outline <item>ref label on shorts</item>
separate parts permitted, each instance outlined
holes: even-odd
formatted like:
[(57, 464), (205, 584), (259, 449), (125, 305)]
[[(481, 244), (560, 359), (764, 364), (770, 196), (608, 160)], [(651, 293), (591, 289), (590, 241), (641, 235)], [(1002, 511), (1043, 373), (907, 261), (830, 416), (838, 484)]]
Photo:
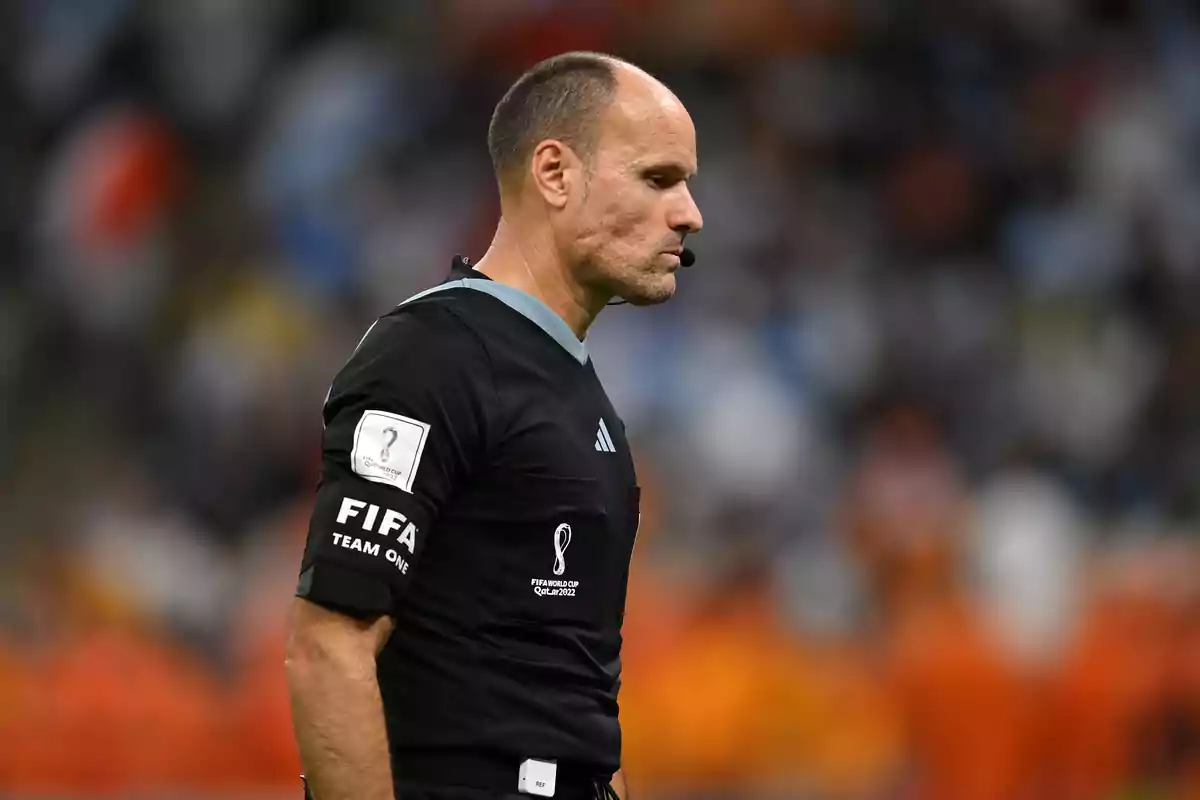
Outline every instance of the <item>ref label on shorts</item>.
[(522, 793), (547, 797), (552, 797), (555, 792), (555, 783), (557, 767), (556, 762), (533, 759), (527, 759), (521, 765), (519, 774), (518, 791)]

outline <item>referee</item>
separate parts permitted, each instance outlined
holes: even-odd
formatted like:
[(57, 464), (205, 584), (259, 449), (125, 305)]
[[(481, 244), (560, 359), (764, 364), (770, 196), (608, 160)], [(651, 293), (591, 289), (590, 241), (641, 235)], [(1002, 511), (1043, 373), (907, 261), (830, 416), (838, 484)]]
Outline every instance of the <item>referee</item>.
[(489, 250), (476, 265), (456, 256), (446, 281), (405, 301), (372, 325), (331, 385), (323, 410), (323, 465), (290, 621), (287, 672), (296, 735), (310, 797), (316, 800), (381, 800), (385, 798), (625, 798), (618, 706), (622, 622), (630, 560), (639, 523), (639, 489), (624, 429), (595, 373), (585, 342), (589, 325), (613, 297), (644, 306), (671, 298), (686, 236), (703, 224), (686, 182), (696, 171), (695, 131), (686, 109), (664, 85), (632, 64), (598, 53), (567, 53), (538, 63), (511, 87), (495, 109), (487, 137), (501, 196), (501, 218)]

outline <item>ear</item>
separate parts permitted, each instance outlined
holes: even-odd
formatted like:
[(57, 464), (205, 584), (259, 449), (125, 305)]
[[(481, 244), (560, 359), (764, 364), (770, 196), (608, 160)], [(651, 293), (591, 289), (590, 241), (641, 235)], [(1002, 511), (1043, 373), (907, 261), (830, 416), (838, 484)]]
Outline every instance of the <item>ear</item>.
[(561, 209), (566, 206), (572, 186), (578, 177), (580, 164), (579, 160), (569, 146), (557, 140), (547, 140), (540, 143), (533, 152), (530, 166), (533, 183), (545, 201), (554, 208)]

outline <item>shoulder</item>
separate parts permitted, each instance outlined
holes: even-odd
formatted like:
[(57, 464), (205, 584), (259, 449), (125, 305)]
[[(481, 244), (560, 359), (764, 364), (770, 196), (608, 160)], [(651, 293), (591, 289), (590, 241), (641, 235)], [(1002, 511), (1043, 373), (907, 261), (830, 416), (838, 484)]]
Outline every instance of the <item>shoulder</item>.
[(483, 357), (487, 355), (484, 340), (473, 321), (469, 306), (473, 292), (465, 289), (447, 289), (400, 305), (377, 319), (367, 331), (355, 351), (354, 357), (413, 357), (421, 354), (455, 352), (461, 355), (474, 354)]
[(411, 402), (423, 396), (439, 396), (441, 403), (456, 396), (464, 401), (471, 397), (485, 399), (495, 393), (490, 358), (482, 336), (473, 324), (466, 305), (468, 290), (448, 289), (403, 304), (377, 319), (366, 331), (352, 353), (333, 379), (326, 400), (326, 418), (344, 406), (368, 398), (379, 400), (404, 398)]
[(479, 379), (490, 374), (490, 354), (484, 338), (471, 314), (470, 289), (448, 289), (403, 304), (377, 319), (367, 330), (338, 375), (337, 380), (378, 380), (388, 383), (403, 375), (405, 380), (440, 381), (469, 378)]

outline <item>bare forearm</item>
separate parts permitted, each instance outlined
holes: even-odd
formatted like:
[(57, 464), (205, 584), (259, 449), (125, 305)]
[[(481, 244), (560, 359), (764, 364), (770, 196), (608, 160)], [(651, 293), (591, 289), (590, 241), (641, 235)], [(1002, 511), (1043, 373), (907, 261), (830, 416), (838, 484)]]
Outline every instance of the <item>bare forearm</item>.
[(389, 751), (380, 692), (376, 675), (376, 659), (392, 628), (392, 619), (383, 616), (372, 621), (353, 620), (298, 597), (293, 606), (286, 667), (296, 738), (310, 791), (315, 800), (394, 800)]
[(631, 800), (623, 770), (619, 769), (614, 775), (610, 784), (622, 800)]
[(348, 676), (326, 664), (290, 665), (289, 677), (294, 725), (302, 762), (311, 792), (317, 800), (394, 800), (394, 795), (386, 733), (378, 684), (373, 676)]

